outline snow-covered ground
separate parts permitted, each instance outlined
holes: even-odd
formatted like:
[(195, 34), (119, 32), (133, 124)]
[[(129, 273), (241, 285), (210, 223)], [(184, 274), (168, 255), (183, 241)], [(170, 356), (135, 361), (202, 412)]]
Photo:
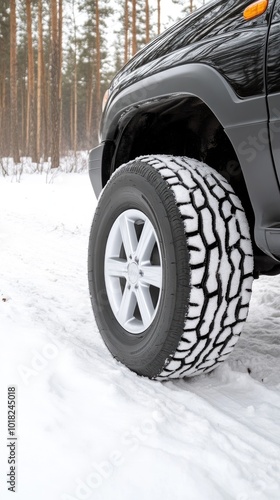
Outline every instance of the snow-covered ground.
[(140, 378), (112, 359), (101, 341), (91, 310), (87, 284), (87, 246), (89, 230), (96, 202), (87, 174), (58, 174), (51, 183), (47, 183), (45, 174), (23, 175), (19, 184), (14, 177), (0, 177), (0, 321), (0, 499), (12, 499), (12, 492), (7, 490), (7, 387), (15, 384), (17, 388), (17, 499), (22, 500), (201, 500), (280, 500), (280, 277), (265, 277), (255, 282), (249, 318), (240, 341), (230, 360), (210, 375), (180, 381), (161, 383)]

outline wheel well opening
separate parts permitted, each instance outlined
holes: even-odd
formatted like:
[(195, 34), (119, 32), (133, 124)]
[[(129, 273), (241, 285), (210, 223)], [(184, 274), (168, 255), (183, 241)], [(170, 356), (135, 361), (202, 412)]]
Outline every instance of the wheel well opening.
[(241, 200), (248, 217), (253, 235), (254, 216), (241, 168), (233, 147), (220, 122), (208, 106), (202, 101), (196, 97), (177, 96), (145, 104), (136, 111), (131, 112), (123, 116), (120, 122), (115, 145), (115, 152), (110, 162), (106, 162), (109, 167), (107, 172), (103, 172), (103, 180), (105, 184), (112, 173), (121, 165), (139, 156), (157, 154), (165, 154), (190, 157), (204, 162), (216, 170), (228, 180)]

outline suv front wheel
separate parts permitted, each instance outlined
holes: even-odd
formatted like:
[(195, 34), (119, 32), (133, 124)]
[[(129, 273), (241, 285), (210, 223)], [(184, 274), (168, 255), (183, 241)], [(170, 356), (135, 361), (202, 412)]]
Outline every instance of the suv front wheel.
[(214, 170), (203, 163), (183, 157), (175, 157), (155, 155), (137, 158), (116, 170), (103, 191), (98, 203), (91, 230), (89, 246), (89, 283), (93, 310), (100, 332), (107, 347), (115, 358), (140, 375), (159, 380), (188, 376), (210, 371), (227, 358), (237, 341), (247, 316), (252, 287), (253, 257), (248, 225), (241, 203), (226, 180)]

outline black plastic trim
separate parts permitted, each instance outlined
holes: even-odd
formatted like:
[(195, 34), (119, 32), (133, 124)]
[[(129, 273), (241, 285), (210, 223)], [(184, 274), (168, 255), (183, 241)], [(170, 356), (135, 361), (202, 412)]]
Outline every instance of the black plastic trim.
[(102, 189), (102, 160), (104, 151), (105, 143), (101, 143), (100, 145), (90, 151), (89, 156), (89, 173), (90, 179), (97, 199)]

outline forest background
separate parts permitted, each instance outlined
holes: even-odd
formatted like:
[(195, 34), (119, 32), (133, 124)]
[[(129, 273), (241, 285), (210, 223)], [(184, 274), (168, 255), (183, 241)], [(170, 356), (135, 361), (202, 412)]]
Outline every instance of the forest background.
[(61, 156), (69, 154), (76, 155), (77, 151), (88, 150), (98, 144), (98, 133), (103, 95), (115, 73), (140, 49), (168, 26), (207, 2), (207, 0), (53, 0), (1, 0), (0, 17), (0, 160), (8, 157), (13, 159), (14, 163), (19, 163), (22, 157), (30, 157), (33, 162), (49, 161), (52, 168), (59, 167)]

